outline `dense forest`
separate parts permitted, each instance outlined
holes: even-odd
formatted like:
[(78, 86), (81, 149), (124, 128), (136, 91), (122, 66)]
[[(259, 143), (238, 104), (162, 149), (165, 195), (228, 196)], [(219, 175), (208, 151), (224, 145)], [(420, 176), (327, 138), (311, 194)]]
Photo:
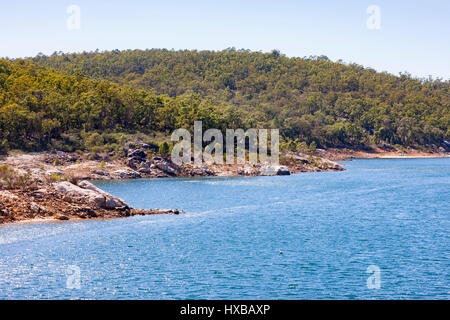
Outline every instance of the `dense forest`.
[(204, 120), (204, 127), (227, 128), (271, 127), (280, 129), (285, 140), (317, 145), (321, 147), (337, 147), (358, 148), (383, 143), (424, 148), (441, 145), (444, 140), (450, 140), (450, 81), (414, 78), (407, 74), (393, 75), (357, 65), (330, 61), (327, 57), (289, 58), (276, 51), (264, 53), (230, 49), (218, 52), (210, 51), (174, 51), (153, 49), (67, 54), (60, 53), (23, 60), (0, 60), (0, 149), (4, 151), (10, 149), (38, 150), (51, 148), (82, 149), (101, 144), (120, 145), (120, 133), (161, 133), (167, 136), (175, 128), (192, 126), (194, 120)]
[(220, 112), (196, 95), (183, 95), (173, 98), (166, 96), (158, 96), (143, 90), (122, 87), (111, 82), (90, 79), (80, 74), (70, 75), (60, 73), (27, 60), (0, 60), (0, 153), (13, 149), (28, 151), (46, 150), (48, 149), (69, 151), (84, 150), (107, 145), (113, 151), (119, 151), (127, 134), (143, 133), (154, 134), (158, 132), (168, 137), (175, 128), (191, 128), (195, 120), (202, 120), (205, 127), (214, 127), (222, 129), (235, 124), (242, 125), (239, 112), (232, 108), (226, 108)]

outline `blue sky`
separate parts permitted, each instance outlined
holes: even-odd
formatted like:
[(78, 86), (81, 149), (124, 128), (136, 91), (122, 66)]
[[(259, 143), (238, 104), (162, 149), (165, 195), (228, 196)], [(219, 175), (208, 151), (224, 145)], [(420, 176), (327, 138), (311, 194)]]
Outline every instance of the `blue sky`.
[[(3, 1), (0, 7), (0, 56), (16, 57), (33, 56), (40, 52), (50, 54), (55, 51), (76, 52), (96, 50), (161, 48), (176, 49), (220, 50), (230, 47), (250, 49), (256, 51), (267, 51), (277, 49), (289, 56), (325, 55), (335, 61), (340, 59), (396, 74), (406, 71), (417, 77), (439, 77), (450, 80), (450, 0), (409, 1), (359, 0), (324, 1), (282, 0), (275, 1), (231, 0), (224, 1), (204, 0), (169, 0), (87, 1), (83, 0), (27, 1)], [(69, 5), (77, 5), (81, 10), (81, 23), (79, 30), (68, 30), (66, 22), (69, 16), (66, 10)], [(380, 29), (367, 29), (366, 22), (370, 15), (366, 11), (371, 4), (380, 7)]]

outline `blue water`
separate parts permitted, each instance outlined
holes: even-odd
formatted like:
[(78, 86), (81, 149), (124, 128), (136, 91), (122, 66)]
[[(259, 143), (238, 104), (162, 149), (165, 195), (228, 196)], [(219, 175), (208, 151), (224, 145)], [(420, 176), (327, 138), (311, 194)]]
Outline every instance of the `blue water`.
[[(143, 216), (111, 220), (0, 226), (0, 298), (125, 299), (376, 299), (450, 299), (450, 212), (448, 204), (450, 193), (450, 159), (410, 159), (404, 160), (357, 160), (345, 163), (346, 172), (305, 173), (291, 176), (273, 177), (136, 180), (97, 183), (100, 187), (128, 201), (132, 206), (146, 208), (177, 208), (188, 212), (182, 215)], [(368, 289), (366, 270), (372, 264), (380, 269), (380, 289)], [(79, 289), (68, 281), (68, 266), (79, 268)]]

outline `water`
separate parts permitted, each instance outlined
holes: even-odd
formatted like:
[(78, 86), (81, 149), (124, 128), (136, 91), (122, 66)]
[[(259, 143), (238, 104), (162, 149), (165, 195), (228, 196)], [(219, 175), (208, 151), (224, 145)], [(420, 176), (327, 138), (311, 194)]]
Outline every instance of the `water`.
[[(283, 177), (271, 177), (139, 180), (97, 183), (100, 187), (126, 200), (135, 207), (150, 208), (177, 208), (187, 211), (184, 215), (143, 216), (111, 220), (0, 226), (0, 298), (123, 299), (372, 299), (450, 299), (450, 221), (448, 203), (450, 192), (450, 159), (408, 159), (404, 160), (357, 160), (346, 163), (346, 172), (307, 173)], [(366, 280), (372, 275), (365, 272), (370, 264), (380, 268), (380, 289), (368, 289)], [(68, 275), (68, 267), (80, 271), (80, 289), (72, 280), (76, 275)]]

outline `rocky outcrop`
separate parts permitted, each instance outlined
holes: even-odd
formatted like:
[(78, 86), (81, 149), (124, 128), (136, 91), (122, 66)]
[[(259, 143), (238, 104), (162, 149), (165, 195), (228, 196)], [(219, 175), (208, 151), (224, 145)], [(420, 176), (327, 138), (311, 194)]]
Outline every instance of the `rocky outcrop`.
[(78, 186), (66, 181), (53, 184), (53, 187), (58, 191), (64, 194), (69, 197), (77, 198), (81, 198), (86, 200), (99, 208), (109, 209), (128, 208), (127, 204), (122, 200), (111, 195), (100, 189), (96, 187), (91, 183), (87, 181), (83, 181), (79, 182)]
[(113, 196), (110, 194), (100, 189), (91, 183), (87, 181), (82, 181), (78, 183), (78, 186), (84, 189), (90, 190), (95, 192), (100, 195), (104, 196), (105, 200), (103, 207), (103, 208), (110, 209), (114, 209), (128, 207), (124, 200), (121, 199)]
[(163, 172), (167, 174), (172, 176), (176, 175), (177, 171), (175, 167), (174, 169), (174, 164), (170, 161), (164, 158), (158, 157), (153, 157), (151, 161), (152, 164), (157, 168)]
[(147, 155), (145, 151), (138, 149), (134, 149), (136, 150), (129, 150), (127, 154), (128, 157), (126, 161), (127, 165), (131, 168), (135, 170), (137, 170), (144, 161), (145, 163)]
[(144, 159), (148, 156), (147, 155), (145, 151), (138, 149), (134, 150), (129, 150), (127, 154), (129, 158)]

